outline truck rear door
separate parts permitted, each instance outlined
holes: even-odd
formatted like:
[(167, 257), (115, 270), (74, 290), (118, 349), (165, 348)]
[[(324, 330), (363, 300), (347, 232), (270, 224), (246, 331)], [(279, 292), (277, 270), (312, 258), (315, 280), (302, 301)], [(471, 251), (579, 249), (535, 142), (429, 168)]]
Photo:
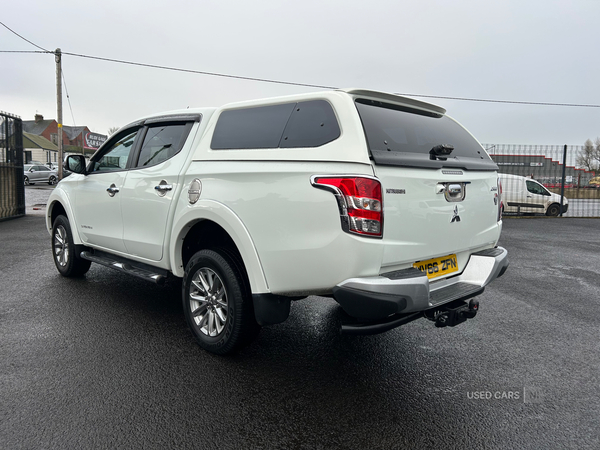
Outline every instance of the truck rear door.
[(397, 104), (358, 98), (355, 102), (364, 127), (376, 177), (381, 181), (383, 197), (383, 235), (384, 253), (381, 272), (413, 265), (423, 271), (428, 271), (431, 279), (460, 272), (467, 262), (471, 252), (495, 244), (500, 234), (497, 167), (481, 146), (468, 132), (452, 119), (439, 112), (412, 108)]

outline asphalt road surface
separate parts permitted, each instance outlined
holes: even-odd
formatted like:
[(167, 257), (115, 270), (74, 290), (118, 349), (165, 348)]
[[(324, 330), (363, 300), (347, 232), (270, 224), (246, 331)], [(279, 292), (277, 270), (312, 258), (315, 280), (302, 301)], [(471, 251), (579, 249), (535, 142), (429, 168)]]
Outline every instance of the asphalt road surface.
[(30, 216), (0, 223), (0, 449), (130, 448), (269, 449), (523, 448), (538, 449), (600, 449), (600, 219), (523, 220), (506, 220), (500, 244), (508, 248), (512, 266), (480, 296), (481, 310), (476, 318), (455, 328), (439, 329), (422, 319), (381, 335), (360, 337), (338, 335), (338, 308), (332, 300), (315, 297), (294, 303), (288, 322), (263, 329), (256, 342), (233, 357), (216, 357), (199, 349), (185, 325), (178, 286), (158, 287), (95, 264), (83, 279), (60, 278), (51, 260), (50, 241), (41, 216)]

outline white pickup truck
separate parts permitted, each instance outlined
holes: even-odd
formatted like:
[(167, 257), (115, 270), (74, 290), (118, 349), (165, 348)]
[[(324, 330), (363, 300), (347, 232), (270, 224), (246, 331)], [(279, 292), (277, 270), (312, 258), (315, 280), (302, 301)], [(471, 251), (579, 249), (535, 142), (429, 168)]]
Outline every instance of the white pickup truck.
[(341, 331), (358, 334), (380, 333), (424, 316), (440, 327), (457, 325), (476, 315), (479, 306), (475, 296), (508, 268), (507, 250), (497, 246), (502, 226), (497, 166), (473, 136), (437, 106), (386, 93), (355, 89), (330, 91), (230, 104), (217, 108), (189, 109), (146, 117), (124, 127), (103, 144), (87, 164), (81, 155), (68, 156), (64, 167), (74, 173), (59, 183), (48, 200), (47, 219), (55, 266), (66, 277), (85, 275), (93, 261), (160, 284), (169, 276), (183, 278), (183, 302), (186, 319), (200, 346), (214, 353), (227, 354), (252, 341), (262, 326), (283, 322), (289, 315), (291, 302), (312, 295), (335, 298), (347, 315)]

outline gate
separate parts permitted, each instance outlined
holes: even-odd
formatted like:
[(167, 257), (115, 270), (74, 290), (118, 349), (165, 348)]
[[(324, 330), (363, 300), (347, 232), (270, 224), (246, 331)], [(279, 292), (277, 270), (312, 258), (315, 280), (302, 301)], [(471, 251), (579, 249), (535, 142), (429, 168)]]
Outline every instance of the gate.
[(24, 216), (25, 214), (25, 191), (23, 179), (23, 147), (22, 120), (18, 117), (4, 112), (0, 112), (0, 220)]

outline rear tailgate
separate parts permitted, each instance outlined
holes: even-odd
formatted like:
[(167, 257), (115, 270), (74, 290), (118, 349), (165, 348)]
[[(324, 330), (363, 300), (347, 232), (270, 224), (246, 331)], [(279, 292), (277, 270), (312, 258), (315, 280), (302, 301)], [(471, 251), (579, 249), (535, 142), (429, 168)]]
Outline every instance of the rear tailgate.
[[(493, 172), (485, 172), (441, 169), (434, 170), (375, 165), (375, 173), (382, 183), (384, 214), (383, 236), (384, 250), (382, 265), (382, 272), (403, 268), (408, 264), (456, 254), (459, 273), (467, 262), (471, 252), (494, 245), (499, 238), (500, 228), (497, 220), (498, 210), (496, 195), (497, 191), (497, 175)], [(457, 201), (448, 201), (446, 191), (451, 186), (460, 186), (464, 194), (464, 199)]]
[[(473, 136), (455, 121), (447, 116), (442, 108), (418, 102), (404, 102), (399, 96), (397, 104), (391, 96), (380, 99), (355, 96), (355, 103), (363, 125), (375, 174), (382, 184), (383, 204), (383, 243), (385, 247), (381, 272), (392, 271), (416, 265), (422, 270), (430, 267), (429, 279), (460, 273), (467, 263), (471, 253), (494, 246), (499, 238), (501, 227), (498, 217), (499, 208), (497, 166)], [(436, 270), (447, 265), (451, 266), (449, 271)]]

